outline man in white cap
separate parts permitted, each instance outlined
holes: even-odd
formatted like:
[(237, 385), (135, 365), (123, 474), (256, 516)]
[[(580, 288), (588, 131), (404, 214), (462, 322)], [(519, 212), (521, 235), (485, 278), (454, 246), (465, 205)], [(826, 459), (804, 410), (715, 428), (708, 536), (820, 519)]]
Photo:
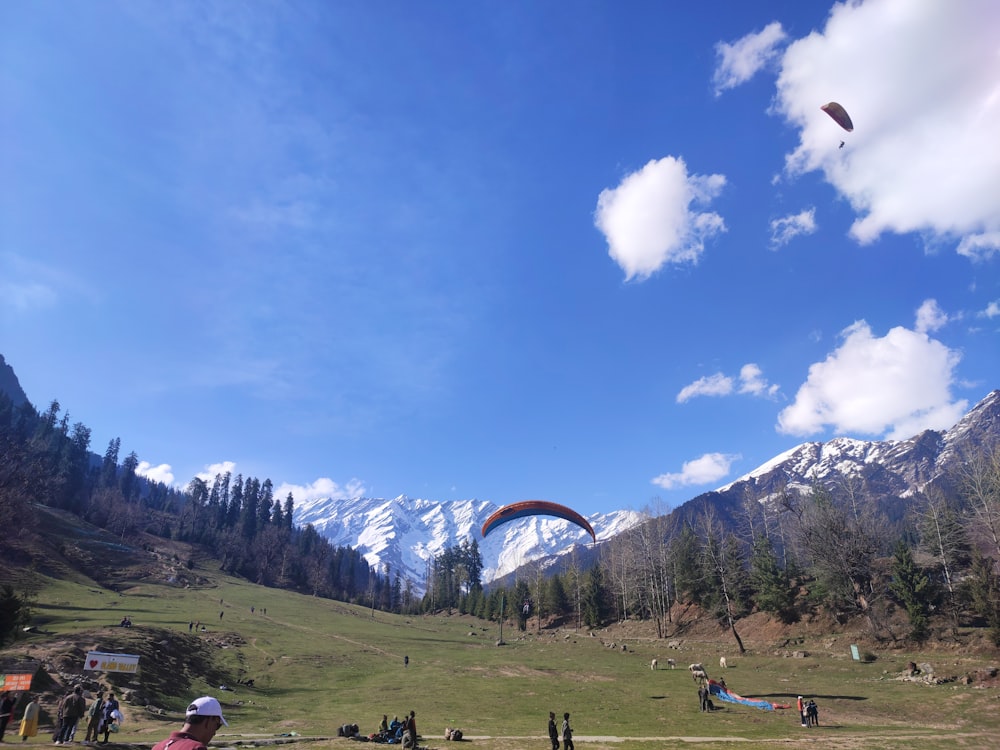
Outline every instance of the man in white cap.
[(218, 700), (209, 696), (204, 696), (196, 699), (187, 707), (185, 723), (181, 730), (170, 734), (169, 738), (160, 742), (153, 746), (152, 750), (207, 750), (207, 746), (221, 726), (229, 726), (222, 714), (221, 706)]

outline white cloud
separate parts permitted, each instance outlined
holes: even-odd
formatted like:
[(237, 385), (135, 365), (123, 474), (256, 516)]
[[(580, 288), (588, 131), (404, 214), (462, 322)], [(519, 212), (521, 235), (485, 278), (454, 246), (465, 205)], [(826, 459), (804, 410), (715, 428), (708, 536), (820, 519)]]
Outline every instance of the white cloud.
[(676, 398), (676, 403), (683, 403), (697, 396), (723, 396), (731, 394), (733, 390), (733, 380), (719, 372), (710, 376), (705, 376), (688, 385), (681, 389)]
[(778, 392), (779, 386), (775, 384), (769, 384), (763, 376), (763, 372), (759, 366), (753, 363), (748, 363), (741, 368), (740, 375), (740, 386), (739, 393), (744, 394), (772, 397)]
[(276, 488), (274, 495), (282, 501), (291, 493), (296, 506), (312, 500), (329, 498), (340, 499), (352, 499), (363, 497), (366, 493), (366, 488), (360, 480), (352, 479), (343, 487), (328, 477), (322, 477), (305, 486), (283, 483)]
[(708, 203), (718, 195), (725, 183), (723, 175), (689, 175), (683, 159), (668, 157), (648, 162), (642, 169), (626, 176), (617, 188), (604, 190), (600, 193), (595, 214), (595, 224), (607, 238), (611, 256), (625, 272), (627, 281), (633, 278), (645, 279), (668, 263), (696, 263), (703, 251), (705, 241), (726, 229), (723, 218), (715, 213), (694, 211), (691, 207)]
[[(786, 168), (793, 175), (817, 169), (849, 201), (858, 215), (850, 233), (861, 243), (872, 242), (885, 232), (920, 232), (932, 242), (956, 242), (960, 253), (984, 260), (1000, 251), (1000, 150), (997, 146), (996, 124), (1000, 117), (1000, 87), (997, 76), (1000, 58), (996, 41), (1000, 32), (1000, 5), (993, 0), (970, 0), (957, 4), (926, 0), (871, 0), (834, 5), (824, 29), (789, 44), (782, 57), (775, 108), (800, 130), (800, 145), (787, 157)], [(848, 135), (819, 108), (831, 99), (840, 102), (852, 116), (856, 129)]]
[(663, 489), (672, 489), (683, 486), (707, 484), (715, 482), (727, 475), (733, 462), (740, 459), (741, 455), (733, 455), (718, 453), (708, 453), (698, 458), (684, 463), (680, 472), (661, 474), (650, 481)]
[(990, 301), (984, 310), (979, 313), (979, 316), (991, 319), (1000, 316), (1000, 300)]
[(923, 302), (916, 312), (915, 330), (919, 333), (925, 333), (937, 331), (949, 322), (949, 317), (940, 307), (935, 299), (928, 299)]
[(967, 236), (962, 239), (957, 248), (958, 253), (969, 258), (974, 261), (984, 261), (990, 259), (993, 255), (1000, 254), (1000, 231)]
[[(727, 396), (732, 394), (735, 389), (734, 379), (721, 373), (716, 373), (709, 376), (705, 376), (682, 388), (676, 397), (676, 403), (682, 403), (699, 396)], [(763, 376), (761, 368), (752, 362), (742, 366), (739, 376), (739, 394), (773, 397), (777, 392), (780, 386), (769, 384)]]
[(206, 465), (205, 469), (194, 476), (202, 480), (211, 485), (217, 475), (223, 475), (227, 473), (234, 474), (236, 466), (235, 462), (229, 461), (224, 461), (209, 465)]
[(140, 461), (136, 469), (136, 474), (166, 485), (172, 485), (175, 479), (172, 468), (169, 464), (162, 464), (154, 466), (145, 461)]
[(773, 22), (759, 32), (749, 34), (731, 44), (723, 42), (716, 43), (716, 50), (718, 61), (713, 80), (715, 84), (715, 93), (718, 97), (724, 90), (733, 88), (747, 81), (778, 55), (778, 45), (788, 37), (779, 22)]
[(817, 231), (817, 225), (815, 221), (815, 208), (809, 208), (799, 213), (770, 221), (771, 239), (771, 246), (775, 249), (782, 247), (798, 236), (811, 234)]
[(960, 419), (967, 409), (967, 400), (953, 401), (950, 391), (960, 354), (922, 333), (899, 327), (893, 328), (882, 338), (875, 337), (866, 322), (860, 321), (842, 331), (842, 345), (823, 361), (810, 365), (808, 379), (799, 389), (793, 403), (778, 415), (778, 431), (795, 435), (807, 435), (819, 432), (827, 425), (839, 434), (850, 433), (884, 436), (890, 439), (905, 439), (925, 429), (945, 429)]

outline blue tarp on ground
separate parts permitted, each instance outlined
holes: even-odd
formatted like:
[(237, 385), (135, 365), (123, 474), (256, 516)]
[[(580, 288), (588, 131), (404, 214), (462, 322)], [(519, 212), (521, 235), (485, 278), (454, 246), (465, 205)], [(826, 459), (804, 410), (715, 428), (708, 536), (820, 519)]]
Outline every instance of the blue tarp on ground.
[(735, 703), (749, 706), (759, 708), (763, 710), (773, 710), (777, 708), (791, 708), (788, 705), (778, 704), (759, 699), (745, 698), (725, 688), (714, 680), (709, 680), (708, 686), (711, 694), (723, 701)]

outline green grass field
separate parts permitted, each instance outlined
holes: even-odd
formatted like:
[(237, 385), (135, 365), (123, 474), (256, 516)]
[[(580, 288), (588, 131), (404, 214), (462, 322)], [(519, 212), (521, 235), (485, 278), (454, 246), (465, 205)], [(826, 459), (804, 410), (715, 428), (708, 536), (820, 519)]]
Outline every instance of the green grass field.
[[(908, 661), (930, 662), (938, 675), (962, 675), (996, 663), (996, 656), (881, 652), (873, 663), (854, 662), (846, 652), (826, 650), (823, 643), (803, 643), (810, 656), (796, 659), (774, 655), (775, 644), (747, 642), (750, 653), (739, 658), (730, 642), (683, 642), (681, 650), (668, 650), (664, 640), (630, 637), (613, 630), (594, 633), (563, 628), (526, 634), (504, 627), (505, 646), (497, 647), (498, 625), (463, 616), (403, 617), (259, 586), (221, 575), (210, 560), (196, 566), (204, 584), (186, 589), (150, 578), (120, 582), (118, 594), (78, 575), (74, 580), (46, 580), (34, 607), (40, 634), (32, 634), (4, 650), (3, 657), (32, 657), (47, 663), (79, 664), (88, 649), (141, 653), (139, 676), (116, 676), (118, 686), (134, 688), (167, 713), (161, 716), (139, 706), (125, 706), (127, 721), (115, 740), (126, 743), (152, 743), (179, 726), (184, 706), (197, 695), (212, 694), (222, 700), (230, 726), (216, 737), (215, 745), (260, 743), (284, 734), (342, 747), (348, 740), (335, 738), (338, 725), (357, 722), (365, 734), (374, 731), (380, 718), (415, 710), (423, 746), (442, 747), (445, 727), (460, 727), (472, 745), (489, 750), (549, 747), (545, 732), (548, 711), (571, 712), (578, 746), (590, 750), (666, 747), (698, 741), (699, 747), (765, 748), (778, 744), (842, 748), (994, 748), (1000, 725), (1000, 692), (995, 683), (924, 685), (896, 679)], [(685, 666), (699, 661), (740, 695), (793, 704), (798, 694), (815, 697), (820, 709), (820, 728), (802, 729), (793, 710), (768, 711), (715, 701), (720, 710), (705, 715), (698, 710), (696, 687)], [(127, 614), (135, 623), (131, 631), (115, 626)], [(190, 621), (201, 621), (207, 631), (189, 633)], [(726, 654), (731, 668), (719, 671), (718, 655)], [(664, 669), (668, 656), (677, 659), (677, 670)], [(25, 745), (51, 741), (45, 733)], [(655, 656), (661, 665), (654, 673), (648, 663)], [(254, 689), (236, 682), (253, 677)]]

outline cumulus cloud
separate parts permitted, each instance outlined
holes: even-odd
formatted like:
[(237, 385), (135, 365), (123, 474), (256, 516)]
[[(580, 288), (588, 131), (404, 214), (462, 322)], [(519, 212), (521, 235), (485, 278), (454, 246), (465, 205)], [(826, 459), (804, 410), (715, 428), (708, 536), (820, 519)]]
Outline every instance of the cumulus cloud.
[(974, 261), (984, 261), (990, 259), (993, 255), (1000, 254), (1000, 231), (963, 237), (957, 248), (958, 253), (969, 258)]
[[(920, 232), (931, 241), (957, 242), (958, 252), (980, 260), (1000, 254), (1000, 151), (997, 147), (996, 123), (1000, 118), (1000, 91), (997, 81), (1000, 5), (993, 0), (971, 0), (957, 5), (926, 0), (869, 0), (835, 4), (824, 28), (788, 45), (781, 59), (775, 108), (800, 130), (800, 142), (785, 164), (792, 176), (817, 169), (848, 200), (858, 215), (850, 232), (860, 243), (871, 243), (883, 233)], [(819, 107), (830, 100), (841, 102), (856, 124), (853, 133), (845, 133)]]
[(626, 176), (616, 188), (603, 190), (599, 196), (594, 223), (606, 237), (610, 255), (625, 272), (627, 281), (633, 278), (645, 279), (668, 263), (696, 263), (704, 250), (704, 241), (727, 229), (722, 217), (712, 212), (700, 212), (695, 208), (708, 203), (719, 194), (725, 184), (725, 177), (721, 175), (689, 175), (683, 159), (668, 156), (648, 163), (641, 169)]
[(680, 472), (663, 474), (651, 479), (652, 483), (667, 490), (685, 486), (706, 484), (715, 482), (727, 475), (733, 462), (740, 459), (741, 455), (736, 455), (717, 453), (707, 453), (700, 457), (684, 463)]
[(328, 477), (321, 477), (307, 485), (299, 485), (283, 483), (278, 486), (275, 491), (275, 497), (284, 500), (290, 492), (297, 507), (304, 503), (314, 500), (330, 498), (337, 499), (352, 499), (363, 497), (367, 490), (363, 483), (357, 479), (350, 480), (346, 485), (342, 486)]
[(716, 96), (747, 81), (779, 54), (779, 45), (788, 37), (779, 22), (773, 22), (760, 31), (749, 34), (732, 43), (720, 42), (716, 44), (717, 64), (713, 79)]
[(156, 482), (166, 485), (172, 485), (175, 479), (172, 468), (169, 464), (162, 464), (154, 466), (145, 461), (140, 461), (136, 469), (136, 474)]
[(234, 474), (236, 465), (233, 461), (223, 461), (208, 465), (200, 472), (195, 475), (195, 477), (211, 484), (217, 475)]
[(893, 328), (883, 337), (876, 337), (865, 321), (858, 321), (842, 332), (840, 346), (823, 361), (810, 366), (807, 381), (799, 388), (793, 403), (778, 415), (778, 431), (795, 435), (810, 435), (829, 427), (838, 434), (858, 433), (896, 439), (908, 438), (926, 429), (944, 429), (958, 421), (968, 408), (965, 400), (954, 401), (950, 392), (961, 355), (921, 332), (899, 327)]
[(740, 373), (740, 394), (750, 394), (748, 395), (774, 397), (777, 393), (779, 386), (775, 384), (769, 384), (763, 376), (763, 372), (759, 366), (753, 363), (749, 363), (742, 367)]
[(1000, 300), (990, 301), (984, 310), (979, 313), (979, 316), (991, 319), (1000, 316)]
[(809, 208), (799, 213), (770, 221), (771, 238), (770, 243), (773, 249), (777, 249), (786, 245), (793, 239), (801, 235), (807, 235), (816, 232), (817, 226), (815, 219), (815, 208)]
[(937, 331), (949, 322), (949, 317), (940, 307), (935, 299), (928, 299), (923, 302), (916, 312), (915, 330), (920, 333), (925, 333)]
[[(729, 396), (737, 389), (735, 379), (720, 372), (709, 376), (705, 376), (682, 388), (676, 397), (676, 403), (682, 403), (699, 396)], [(772, 397), (777, 393), (779, 386), (770, 384), (766, 380), (760, 367), (752, 362), (742, 366), (738, 379), (739, 383), (738, 393), (743, 394)]]

